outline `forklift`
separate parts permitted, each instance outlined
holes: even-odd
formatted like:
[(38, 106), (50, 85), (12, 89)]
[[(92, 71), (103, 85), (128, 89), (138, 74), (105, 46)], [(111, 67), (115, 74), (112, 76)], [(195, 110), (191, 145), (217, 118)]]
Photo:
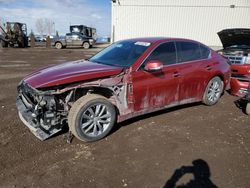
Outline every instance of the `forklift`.
[(0, 26), (0, 43), (3, 48), (9, 47), (13, 47), (16, 45), (21, 48), (29, 47), (28, 46), (27, 27), (25, 23), (13, 22), (8, 22), (5, 24), (3, 24), (7, 27), (3, 28), (4, 27)]

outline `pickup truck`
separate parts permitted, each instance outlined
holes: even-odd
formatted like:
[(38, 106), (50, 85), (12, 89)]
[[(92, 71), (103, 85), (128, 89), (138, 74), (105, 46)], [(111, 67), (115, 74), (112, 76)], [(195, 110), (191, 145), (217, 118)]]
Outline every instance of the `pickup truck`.
[(218, 34), (223, 45), (223, 49), (218, 51), (221, 54), (226, 57), (229, 61), (231, 65), (231, 75), (232, 73), (231, 82), (231, 94), (236, 96), (243, 97), (247, 94), (249, 94), (250, 72), (250, 29), (242, 28), (234, 28), (230, 29), (226, 29), (219, 32)]
[(94, 43), (94, 39), (90, 37), (85, 36), (80, 33), (67, 33), (65, 37), (60, 37), (53, 39), (53, 46), (54, 44), (55, 48), (60, 49), (65, 48), (69, 46), (77, 46), (82, 47), (86, 49), (90, 48), (92, 47)]

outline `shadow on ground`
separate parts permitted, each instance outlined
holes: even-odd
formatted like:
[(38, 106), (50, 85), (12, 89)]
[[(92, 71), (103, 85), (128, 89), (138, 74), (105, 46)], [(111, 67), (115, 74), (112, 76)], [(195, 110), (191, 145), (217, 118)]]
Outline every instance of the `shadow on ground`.
[[(217, 188), (217, 187), (210, 179), (211, 174), (209, 166), (206, 161), (205, 161), (201, 159), (197, 159), (192, 162), (193, 166), (183, 166), (180, 168), (175, 170), (175, 171), (169, 180), (167, 180), (166, 185), (165, 183), (164, 188), (176, 188), (174, 187), (181, 188)], [(177, 184), (180, 179), (187, 174), (192, 174), (194, 178), (190, 180), (186, 184), (178, 185)]]
[(235, 101), (234, 100), (234, 104), (237, 105), (235, 106), (242, 110), (242, 112), (246, 114), (246, 108), (248, 101), (244, 99), (241, 98)]

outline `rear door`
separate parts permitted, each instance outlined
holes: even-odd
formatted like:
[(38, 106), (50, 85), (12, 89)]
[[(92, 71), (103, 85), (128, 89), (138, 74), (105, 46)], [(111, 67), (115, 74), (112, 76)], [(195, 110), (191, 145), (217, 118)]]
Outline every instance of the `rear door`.
[(66, 34), (66, 44), (70, 46), (74, 45), (73, 44), (72, 35), (73, 34), (70, 33)]
[(202, 97), (206, 87), (208, 79), (210, 78), (211, 64), (209, 57), (210, 52), (208, 49), (206, 50), (203, 49), (203, 45), (202, 48), (206, 53), (206, 55), (204, 51), (202, 55), (201, 45), (198, 43), (190, 41), (177, 41), (176, 44), (177, 48), (178, 64), (180, 65), (179, 70), (181, 75), (180, 84), (180, 88), (179, 99), (181, 104), (184, 103), (188, 103), (198, 101), (200, 101)]
[[(179, 94), (179, 77), (177, 61), (176, 47), (174, 42), (165, 42), (167, 43), (160, 44), (157, 48), (153, 50), (151, 54), (149, 55), (141, 66), (140, 69), (132, 73), (132, 77), (134, 98), (134, 107), (135, 111), (151, 111), (161, 107), (173, 105), (173, 106), (178, 104)], [(151, 60), (157, 60), (163, 63), (163, 69), (159, 71), (152, 72), (148, 72), (144, 70), (144, 64)]]
[(83, 43), (81, 35), (77, 34), (74, 34), (73, 37), (73, 45), (76, 46), (82, 46), (82, 42)]

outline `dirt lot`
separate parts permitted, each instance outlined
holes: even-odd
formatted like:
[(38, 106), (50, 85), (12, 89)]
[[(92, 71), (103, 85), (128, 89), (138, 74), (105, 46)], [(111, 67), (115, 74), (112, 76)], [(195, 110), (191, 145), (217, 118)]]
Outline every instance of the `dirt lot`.
[[(15, 103), (17, 84), (25, 75), (38, 68), (50, 64), (54, 64), (88, 57), (97, 52), (100, 48), (85, 50), (81, 49), (47, 50), (43, 48), (33, 49), (0, 49), (0, 183), (0, 187), (121, 187), (163, 187), (176, 170), (175, 176), (171, 180), (181, 178), (178, 184), (188, 182), (193, 178), (192, 169), (196, 175), (196, 183), (201, 180), (197, 176), (206, 174), (203, 178), (207, 184), (211, 182), (218, 187), (234, 188), (239, 187), (250, 187), (250, 116), (245, 115), (234, 103), (237, 99), (225, 93), (217, 105), (210, 107), (199, 104), (189, 105), (162, 111), (130, 120), (118, 125), (115, 131), (105, 139), (94, 143), (84, 143), (74, 138), (72, 144), (67, 144), (62, 134), (42, 142), (37, 139), (33, 135), (18, 118)], [(200, 163), (191, 168), (193, 160), (201, 159), (209, 165), (211, 175), (209, 180), (209, 170), (204, 163)], [(177, 171), (181, 166), (191, 166), (185, 170)]]

